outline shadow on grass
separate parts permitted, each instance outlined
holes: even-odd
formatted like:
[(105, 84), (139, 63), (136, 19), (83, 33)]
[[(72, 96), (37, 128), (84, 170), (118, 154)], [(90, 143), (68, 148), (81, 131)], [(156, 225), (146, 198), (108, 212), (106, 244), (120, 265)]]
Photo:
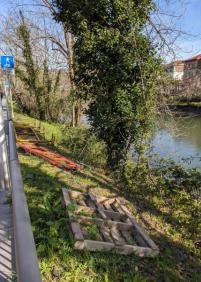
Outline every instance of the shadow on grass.
[[(159, 233), (155, 230), (155, 237), (153, 238), (159, 246), (160, 250), (160, 255), (156, 258), (139, 258), (133, 255), (127, 257), (111, 253), (94, 253), (74, 251), (66, 228), (67, 222), (64, 212), (61, 206), (61, 187), (67, 187), (76, 191), (76, 188), (68, 185), (62, 180), (55, 175), (51, 175), (41, 168), (45, 164), (42, 160), (36, 167), (31, 162), (28, 164), (22, 163), (21, 165), (30, 214), (39, 258), (42, 260), (46, 259), (50, 266), (48, 271), (54, 280), (53, 266), (56, 261), (60, 269), (59, 277), (62, 277), (63, 273), (68, 272), (70, 279), (74, 279), (75, 273), (79, 273), (79, 281), (83, 281), (87, 277), (91, 278), (91, 281), (106, 281), (106, 276), (111, 281), (119, 282), (122, 281), (134, 281), (135, 275), (141, 275), (149, 281), (201, 281), (199, 274), (200, 266), (198, 262), (190, 251), (180, 243), (174, 242), (167, 236)], [(101, 176), (93, 175), (90, 179), (101, 187), (116, 191), (106, 179), (101, 179)], [(140, 211), (149, 211), (153, 214), (159, 216), (165, 216), (148, 201), (142, 206)], [(90, 177), (82, 172), (78, 172), (78, 177)], [(132, 199), (135, 205), (135, 198)], [(146, 222), (147, 227), (150, 222)], [(48, 275), (45, 271), (43, 275)]]
[(103, 189), (107, 189), (113, 192), (117, 192), (116, 188), (114, 188), (112, 184), (111, 183), (111, 182), (104, 180), (106, 179), (101, 178), (101, 176), (96, 176), (90, 175), (93, 173), (89, 172), (91, 173), (86, 173), (79, 171), (78, 172), (77, 170), (76, 175), (84, 179), (89, 179), (93, 182), (98, 186)]

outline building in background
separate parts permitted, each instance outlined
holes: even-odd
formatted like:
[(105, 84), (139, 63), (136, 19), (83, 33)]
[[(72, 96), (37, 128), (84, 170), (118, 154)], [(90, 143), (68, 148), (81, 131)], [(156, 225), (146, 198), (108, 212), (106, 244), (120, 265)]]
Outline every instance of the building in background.
[(170, 63), (165, 66), (166, 68), (167, 73), (175, 80), (182, 80), (184, 75), (184, 62), (182, 60), (179, 60), (175, 61), (171, 63)]
[(193, 78), (199, 75), (201, 75), (201, 54), (186, 60), (178, 60), (170, 63), (165, 66), (166, 72), (175, 80), (181, 81), (186, 79)]
[(189, 78), (196, 77), (194, 76), (201, 75), (201, 54), (198, 55), (192, 58), (188, 59), (184, 61), (184, 79)]

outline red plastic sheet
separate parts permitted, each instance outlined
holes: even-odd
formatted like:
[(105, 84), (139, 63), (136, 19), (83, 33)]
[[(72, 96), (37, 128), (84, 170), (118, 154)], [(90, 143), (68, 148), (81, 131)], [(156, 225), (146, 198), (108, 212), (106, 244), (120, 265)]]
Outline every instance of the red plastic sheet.
[(80, 165), (73, 161), (67, 158), (48, 149), (44, 147), (38, 146), (36, 146), (32, 144), (24, 144), (20, 143), (17, 145), (25, 151), (33, 155), (38, 156), (45, 160), (46, 160), (53, 165), (63, 169), (72, 170), (78, 170), (82, 167)]

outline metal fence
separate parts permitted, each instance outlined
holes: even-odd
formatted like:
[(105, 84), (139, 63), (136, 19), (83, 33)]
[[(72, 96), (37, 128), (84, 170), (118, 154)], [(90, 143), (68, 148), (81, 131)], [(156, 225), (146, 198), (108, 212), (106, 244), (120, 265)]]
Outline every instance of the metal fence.
[[(7, 124), (8, 124), (8, 129), (7, 127), (8, 134), (7, 138), (8, 144), (9, 166), (10, 170), (10, 178), (12, 198), (13, 221), (14, 229), (14, 234), (15, 256), (16, 260), (15, 262), (16, 266), (17, 282), (40, 282), (41, 278), (35, 244), (33, 236), (30, 218), (27, 204), (26, 197), (24, 191), (23, 182), (17, 153), (16, 144), (16, 139), (14, 126), (12, 120), (10, 119)], [(7, 117), (10, 117), (8, 107), (5, 108), (7, 112)], [(2, 110), (1, 100), (0, 105)]]

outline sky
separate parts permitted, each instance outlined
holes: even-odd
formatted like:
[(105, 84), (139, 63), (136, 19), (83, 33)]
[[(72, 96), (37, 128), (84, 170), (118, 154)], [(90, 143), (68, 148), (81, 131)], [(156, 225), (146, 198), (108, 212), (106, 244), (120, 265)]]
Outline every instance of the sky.
[(178, 58), (184, 59), (189, 58), (198, 54), (201, 53), (201, 0), (156, 0), (157, 4), (160, 5), (161, 9), (165, 12), (175, 16), (169, 18), (174, 24), (176, 29), (181, 30), (181, 34), (178, 38), (175, 45), (175, 51)]
[[(182, 59), (186, 59), (201, 53), (201, 0), (154, 0), (160, 7), (164, 14), (169, 14), (174, 16), (168, 17), (164, 16), (164, 21), (171, 21), (171, 24), (173, 24), (175, 29), (181, 30), (182, 32), (175, 43), (175, 48), (174, 46), (175, 53), (177, 58)], [(0, 0), (0, 14), (7, 15), (12, 11), (14, 5), (19, 3), (30, 4), (34, 0)]]

